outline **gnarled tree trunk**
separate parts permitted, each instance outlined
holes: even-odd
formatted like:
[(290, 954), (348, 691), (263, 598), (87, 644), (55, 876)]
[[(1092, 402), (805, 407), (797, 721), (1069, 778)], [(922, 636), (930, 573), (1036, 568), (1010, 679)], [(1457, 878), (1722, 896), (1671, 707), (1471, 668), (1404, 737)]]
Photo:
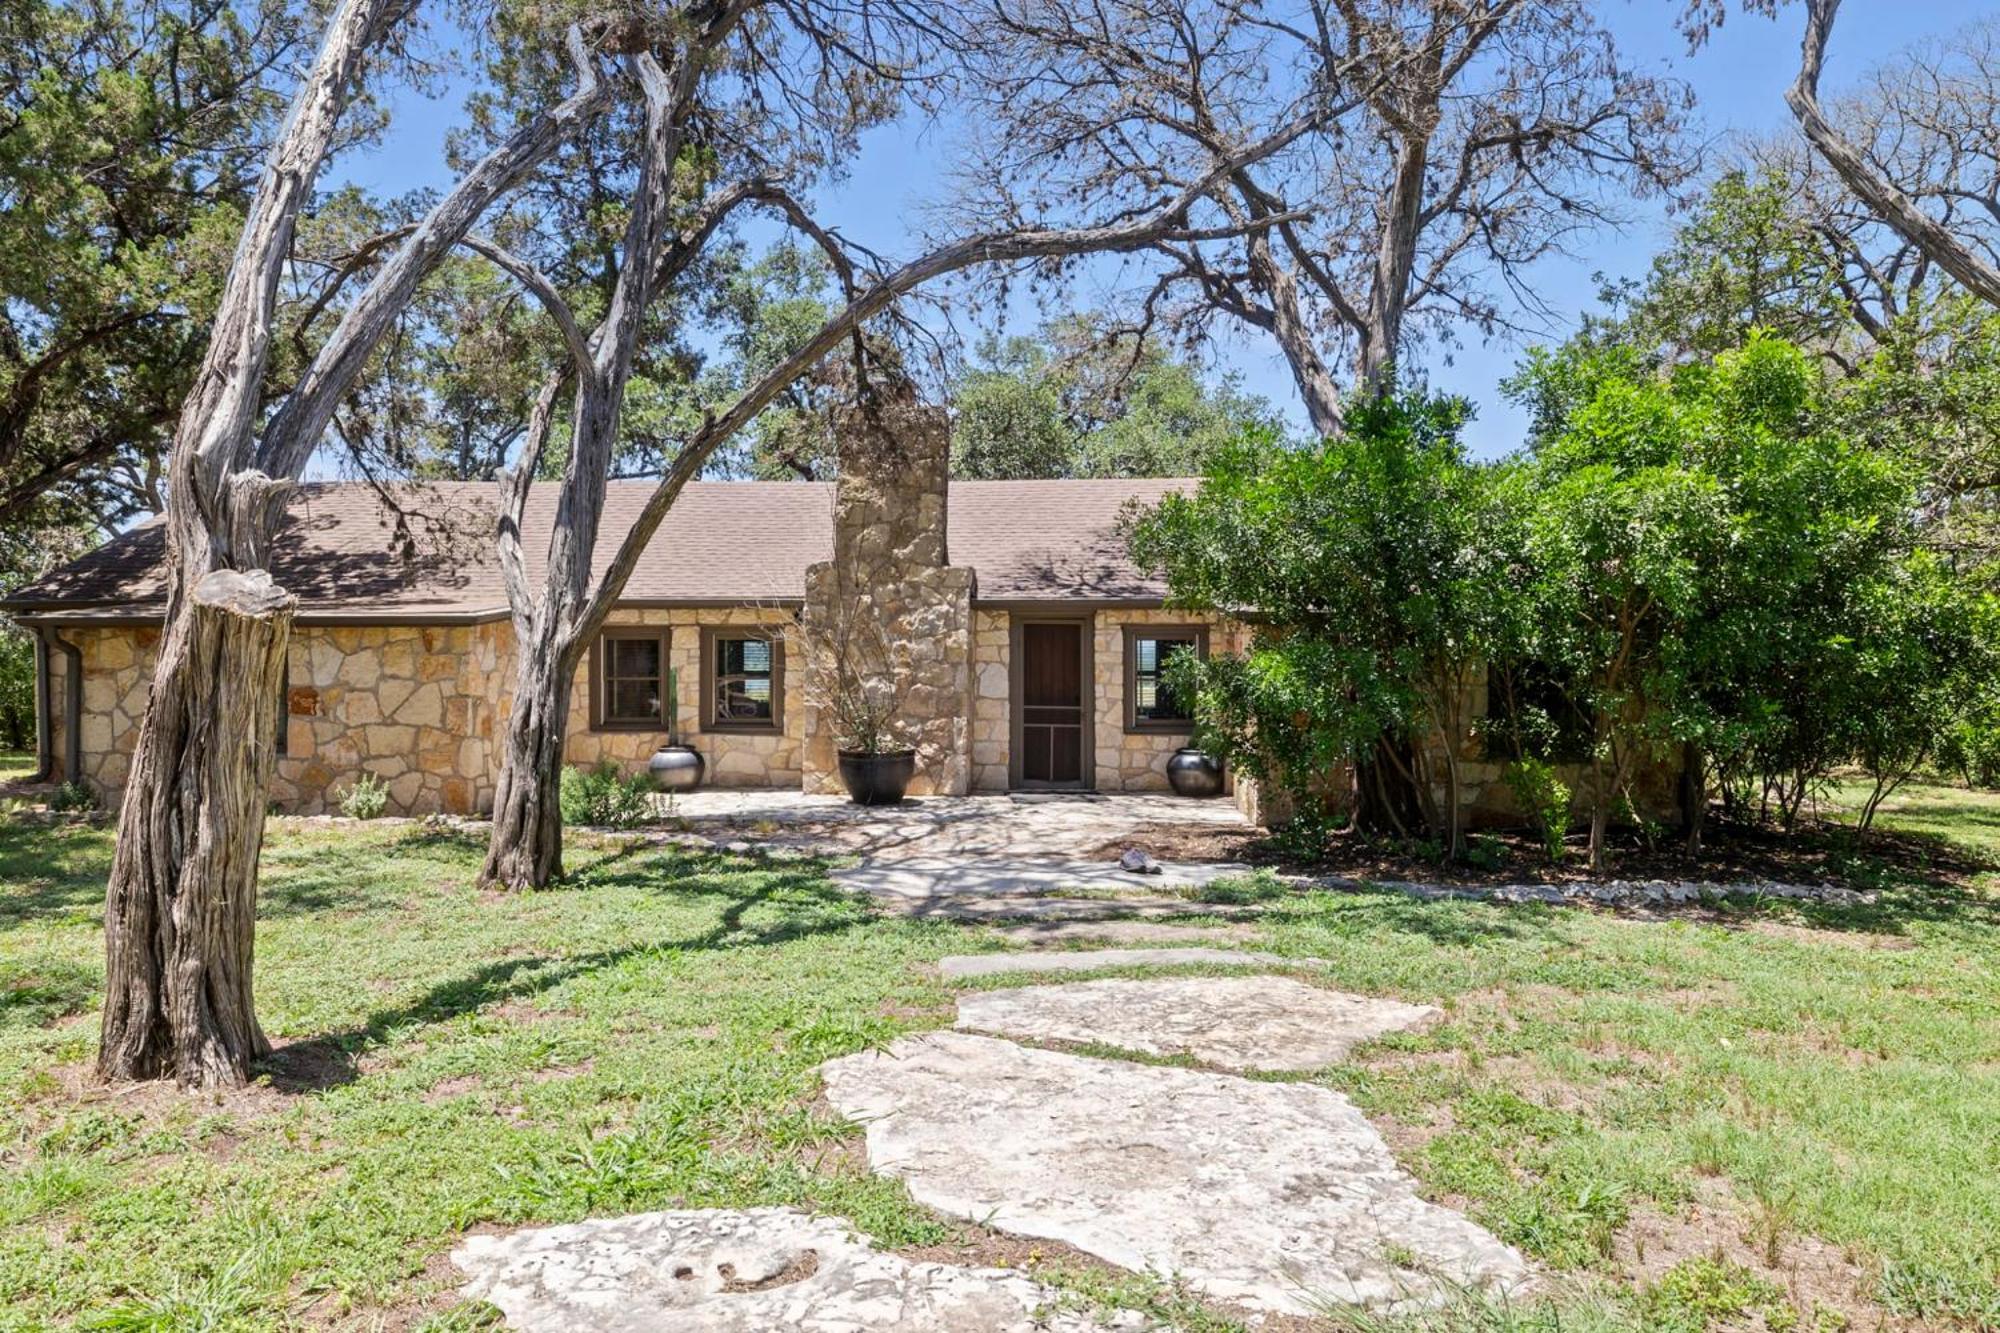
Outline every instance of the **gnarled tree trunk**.
[(574, 667), (553, 644), (523, 644), (494, 803), (493, 824), (481, 881), (516, 888), (544, 887), (562, 875), (560, 780)]
[(269, 1047), (253, 1013), (251, 976), (257, 875), (268, 787), (274, 760), (275, 697), (282, 686), (295, 600), (263, 573), (223, 571), (206, 574), (189, 593), (186, 613), (170, 620), (123, 799), (119, 839), (108, 889), (106, 916), (107, 983), (98, 1071), (108, 1079), (152, 1078), (171, 1073), (184, 1083), (206, 1085), (241, 1081)]
[(581, 83), (577, 94), (512, 135), (443, 197), (366, 287), (256, 439), (280, 278), (291, 259), (292, 237), (368, 49), (406, 9), (392, 0), (343, 0), (300, 87), (248, 211), (202, 362), (182, 411), (169, 461), (167, 524), (168, 598), (161, 644), (120, 811), (118, 842), (106, 897), (107, 993), (97, 1069), (106, 1078), (172, 1077), (189, 1086), (240, 1083), (269, 1046), (254, 1016), (251, 985), (257, 873), (294, 601), (265, 572), (292, 479), (301, 474), (339, 402), (427, 273), (462, 239), (482, 211), (606, 101), (577, 32), (569, 36)]

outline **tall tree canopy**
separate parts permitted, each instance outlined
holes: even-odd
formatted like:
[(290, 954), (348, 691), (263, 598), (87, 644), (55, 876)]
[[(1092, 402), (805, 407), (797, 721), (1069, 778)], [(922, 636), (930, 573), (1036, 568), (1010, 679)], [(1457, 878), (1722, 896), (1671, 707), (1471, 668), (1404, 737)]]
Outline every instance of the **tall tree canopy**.
[[(107, 0), (83, 5), (47, 0), (8, 0), (0, 6), (0, 294), (0, 523), (19, 523), (43, 502), (104, 523), (160, 507), (160, 460), (196, 365), (245, 207), (289, 90), (292, 69), (314, 35), (310, 14), (282, 0), (214, 4), (185, 0)], [(361, 113), (342, 128), (348, 137), (368, 133), (371, 118)]]
[(990, 339), (951, 388), (954, 407), (952, 464), (954, 475), (971, 479), (1186, 476), (1200, 474), (1209, 459), (1249, 431), (1277, 437), (1283, 423), (1266, 401), (1244, 393), (1233, 375), (1211, 380), (1197, 366), (1173, 357), (1156, 342), (1130, 335), (1104, 337), (1100, 321), (1080, 318), (1056, 323), (1043, 338)]

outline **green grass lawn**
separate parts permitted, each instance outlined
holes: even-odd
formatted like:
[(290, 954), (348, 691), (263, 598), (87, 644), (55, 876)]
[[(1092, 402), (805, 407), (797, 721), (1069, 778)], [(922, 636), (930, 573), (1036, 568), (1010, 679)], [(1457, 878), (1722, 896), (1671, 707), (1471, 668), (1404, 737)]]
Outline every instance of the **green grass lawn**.
[[(793, 1203), (841, 1214), (888, 1245), (979, 1249), (977, 1229), (943, 1222), (861, 1168), (856, 1133), (816, 1100), (820, 1061), (951, 1021), (951, 997), (925, 964), (986, 942), (978, 930), (876, 917), (832, 889), (815, 868), (577, 841), (560, 891), (503, 898), (474, 890), (478, 846), (400, 825), (338, 828), (277, 820), (267, 849), (257, 960), (259, 1013), (282, 1054), (259, 1087), (218, 1097), (92, 1087), (106, 829), (0, 820), (0, 1328), (484, 1327), (491, 1313), (457, 1304), (445, 1253), (467, 1228), (552, 1222), (661, 1207)], [(2000, 925), (1985, 897), (1885, 874), (1876, 908), (1791, 914), (1774, 905), (1654, 922), (1554, 909), (1323, 893), (1270, 905), (1259, 947), (1329, 959), (1331, 985), (1446, 1006), (1442, 1027), (1368, 1048), (1354, 1063), (1317, 1076), (1367, 1107), (1433, 1196), (1459, 1205), (1564, 1276), (1550, 1306), (1455, 1309), (1433, 1326), (1834, 1329), (1843, 1324), (2000, 1329)], [(1163, 1289), (1052, 1260), (1043, 1273), (1087, 1299), (1140, 1305), (1194, 1328), (1229, 1328)], [(1976, 842), (1994, 807), (1940, 797), (1918, 817)]]
[(31, 750), (11, 750), (0, 747), (0, 784), (29, 776), (35, 771), (35, 753)]

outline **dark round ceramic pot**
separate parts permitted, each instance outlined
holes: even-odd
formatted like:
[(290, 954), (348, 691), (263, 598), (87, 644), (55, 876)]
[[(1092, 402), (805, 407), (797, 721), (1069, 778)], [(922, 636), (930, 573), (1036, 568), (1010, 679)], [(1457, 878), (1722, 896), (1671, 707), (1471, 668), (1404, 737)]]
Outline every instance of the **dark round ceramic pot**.
[(1172, 789), (1182, 797), (1211, 798), (1221, 795), (1224, 789), (1223, 767), (1220, 762), (1198, 748), (1184, 747), (1177, 750), (1167, 761), (1166, 771)]
[(656, 751), (649, 762), (648, 768), (656, 788), (666, 792), (691, 790), (699, 786), (705, 773), (705, 759), (699, 751), (685, 745), (666, 745)]
[(852, 800), (861, 805), (889, 805), (902, 801), (915, 769), (915, 752), (910, 750), (871, 754), (841, 752), (838, 757), (838, 767), (841, 778)]

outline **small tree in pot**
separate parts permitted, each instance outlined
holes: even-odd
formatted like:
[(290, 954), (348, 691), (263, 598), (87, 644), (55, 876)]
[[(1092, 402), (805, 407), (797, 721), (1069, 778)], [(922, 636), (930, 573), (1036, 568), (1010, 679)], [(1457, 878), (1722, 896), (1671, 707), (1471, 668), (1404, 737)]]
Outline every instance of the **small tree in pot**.
[(870, 594), (851, 592), (836, 598), (837, 609), (828, 624), (803, 619), (798, 629), (812, 667), (807, 688), (808, 699), (832, 722), (838, 754), (838, 772), (852, 800), (863, 805), (893, 804), (902, 800), (915, 770), (916, 750), (908, 743), (902, 715), (909, 677), (906, 648), (890, 642), (874, 612), (874, 598)]

